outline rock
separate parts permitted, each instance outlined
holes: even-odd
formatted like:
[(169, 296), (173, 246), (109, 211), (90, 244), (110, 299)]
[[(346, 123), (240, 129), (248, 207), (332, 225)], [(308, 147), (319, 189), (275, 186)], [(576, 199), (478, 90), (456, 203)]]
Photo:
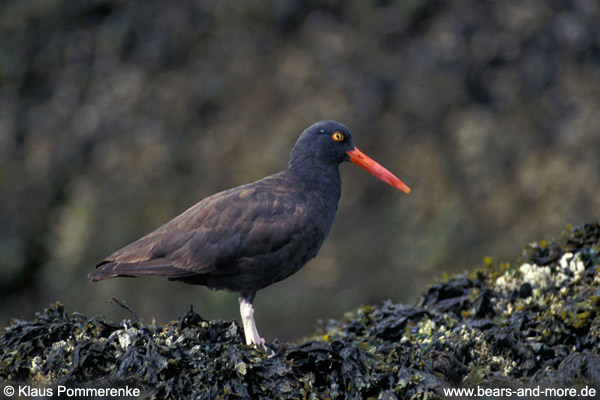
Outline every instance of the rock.
[(176, 322), (146, 325), (139, 321), (108, 322), (102, 317), (88, 318), (78, 313), (67, 313), (61, 304), (54, 304), (31, 321), (16, 320), (0, 331), (0, 382), (31, 382), (47, 385), (135, 386), (148, 398), (184, 398), (213, 399), (220, 396), (263, 399), (304, 398), (360, 399), (369, 397), (385, 399), (408, 398), (443, 398), (445, 389), (458, 385), (520, 386), (525, 385), (600, 385), (600, 224), (595, 222), (567, 230), (561, 244), (555, 241), (542, 241), (527, 245), (518, 267), (504, 264), (496, 270), (488, 260), (485, 268), (432, 285), (414, 305), (394, 304), (390, 300), (376, 306), (363, 306), (342, 320), (322, 322), (319, 333), (299, 344), (275, 342), (270, 345), (272, 356), (244, 344), (242, 328), (235, 322), (205, 320), (191, 310)]

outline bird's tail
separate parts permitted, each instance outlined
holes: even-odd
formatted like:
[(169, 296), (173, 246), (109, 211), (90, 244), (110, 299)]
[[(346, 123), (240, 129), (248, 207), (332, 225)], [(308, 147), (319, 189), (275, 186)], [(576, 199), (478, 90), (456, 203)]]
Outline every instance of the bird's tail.
[(160, 258), (137, 262), (126, 262), (110, 261), (106, 260), (96, 266), (97, 269), (88, 274), (89, 281), (94, 282), (109, 278), (118, 277), (129, 277), (152, 276), (169, 278), (174, 279), (192, 276), (196, 274), (191, 271), (175, 267), (165, 258)]
[(96, 270), (93, 271), (88, 274), (88, 279), (92, 282), (94, 282), (109, 278), (116, 277), (120, 275), (116, 270), (118, 263), (110, 261), (104, 261), (96, 266)]

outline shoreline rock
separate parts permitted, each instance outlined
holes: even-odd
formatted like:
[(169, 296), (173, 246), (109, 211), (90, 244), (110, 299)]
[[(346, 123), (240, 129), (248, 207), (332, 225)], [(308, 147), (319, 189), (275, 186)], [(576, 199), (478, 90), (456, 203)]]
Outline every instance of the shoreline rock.
[(318, 333), (298, 345), (275, 341), (271, 346), (273, 357), (244, 344), (242, 328), (236, 321), (207, 321), (191, 310), (176, 322), (160, 324), (126, 320), (116, 324), (98, 316), (88, 318), (76, 312), (68, 314), (58, 302), (38, 315), (33, 321), (13, 320), (8, 327), (0, 328), (0, 383), (27, 382), (33, 385), (109, 386), (141, 388), (144, 397), (153, 398), (346, 398), (443, 398), (445, 388), (460, 386), (521, 387), (535, 384), (600, 387), (600, 222), (567, 228), (561, 241), (541, 241), (528, 244), (515, 265), (504, 263), (497, 265), (487, 258), (484, 267), (471, 273), (454, 276), (430, 286), (414, 305), (395, 304), (388, 300), (377, 306), (364, 306), (346, 315), (344, 320), (323, 321)]

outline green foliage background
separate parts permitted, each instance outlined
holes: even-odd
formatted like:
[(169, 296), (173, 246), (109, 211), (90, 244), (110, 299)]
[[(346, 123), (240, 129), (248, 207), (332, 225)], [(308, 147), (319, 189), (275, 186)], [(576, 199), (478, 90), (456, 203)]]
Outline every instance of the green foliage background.
[(123, 318), (123, 310), (106, 302), (113, 295), (126, 300), (145, 319), (170, 320), (192, 305), (203, 318), (237, 318), (237, 302), (234, 295), (154, 279), (114, 280), (91, 285), (85, 275), (106, 255), (155, 228), (211, 193), (259, 179), (284, 168), (298, 134), (317, 119), (336, 119), (349, 126), (359, 147), (403, 179), (414, 191), (407, 197), (351, 165), (342, 166), (344, 187), (336, 224), (320, 255), (298, 274), (257, 294), (257, 322), (266, 338), (294, 339), (311, 331), (317, 318), (338, 317), (346, 310), (387, 299), (410, 302), (434, 276), (476, 266), (485, 254), (504, 260), (518, 253), (521, 243), (558, 232), (569, 222), (580, 223), (600, 217), (600, 7), (595, 0), (506, 2), (409, 0), (351, 1), (246, 1), (3, 0), (0, 5), (0, 319), (5, 324), (10, 317), (26, 317), (55, 299), (88, 315), (102, 313), (113, 319)]

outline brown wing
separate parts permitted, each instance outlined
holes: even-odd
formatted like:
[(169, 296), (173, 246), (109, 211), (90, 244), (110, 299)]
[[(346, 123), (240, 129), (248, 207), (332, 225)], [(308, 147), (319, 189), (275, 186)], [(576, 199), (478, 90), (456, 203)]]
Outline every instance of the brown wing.
[(291, 241), (294, 236), (302, 232), (308, 219), (305, 193), (298, 184), (290, 184), (291, 177), (284, 172), (259, 181), (210, 196), (156, 230), (107, 257), (89, 276), (92, 281), (118, 276), (159, 276), (178, 279), (200, 275), (228, 273), (228, 268), (241, 258), (258, 256), (275, 251)]

